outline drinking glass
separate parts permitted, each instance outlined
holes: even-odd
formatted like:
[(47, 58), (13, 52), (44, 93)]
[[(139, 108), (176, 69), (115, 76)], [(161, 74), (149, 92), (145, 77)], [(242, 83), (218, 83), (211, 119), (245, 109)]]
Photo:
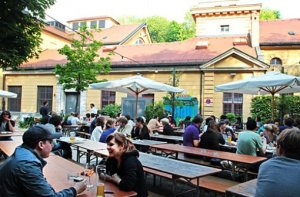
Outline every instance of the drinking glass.
[[(97, 177), (97, 197), (104, 197), (105, 180), (106, 172), (106, 165), (97, 165), (96, 168), (96, 172), (98, 176)], [(101, 180), (100, 178), (101, 176)]]
[(88, 176), (88, 182), (87, 187), (88, 189), (93, 187), (93, 185), (91, 181), (91, 177), (94, 173), (94, 166), (90, 164), (87, 163), (85, 167), (85, 176)]

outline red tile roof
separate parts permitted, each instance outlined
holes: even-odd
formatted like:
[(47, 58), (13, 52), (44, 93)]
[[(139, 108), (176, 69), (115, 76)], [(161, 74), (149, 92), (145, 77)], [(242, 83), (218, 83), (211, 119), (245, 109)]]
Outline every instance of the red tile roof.
[(70, 41), (71, 39), (70, 35), (67, 33), (59, 30), (51, 26), (44, 26), (43, 31), (46, 31), (62, 38)]
[[(94, 39), (100, 41), (105, 45), (117, 45), (126, 40), (128, 37), (129, 36), (139, 29), (145, 26), (145, 24), (132, 24), (130, 25), (116, 25), (106, 29), (103, 29), (98, 31), (92, 30), (93, 31)], [(80, 35), (74, 34), (74, 32), (68, 32), (72, 34), (73, 34), (75, 39), (78, 39)]]
[[(234, 47), (250, 55), (251, 56), (256, 57), (256, 51), (248, 45), (242, 45), (234, 46), (233, 43), (234, 37), (224, 37), (222, 38), (195, 38), (189, 39), (185, 41), (168, 43), (162, 43), (139, 45), (118, 45), (115, 50), (115, 54), (111, 56), (112, 66), (129, 65), (133, 65), (153, 64), (157, 65), (162, 64), (201, 64), (206, 62), (230, 49)], [(28, 68), (32, 67), (34, 68), (45, 67), (54, 67), (58, 63), (65, 63), (66, 59), (64, 56), (60, 55), (54, 50), (45, 50), (40, 56), (39, 60), (31, 61), (27, 63), (20, 66), (24, 68)], [(200, 41), (208, 41), (208, 48), (196, 49), (196, 44)], [(102, 57), (108, 54), (105, 52), (101, 49), (99, 52)]]
[[(285, 19), (283, 20), (279, 20), (261, 21), (260, 24), (260, 43), (261, 45), (265, 45), (270, 44), (270, 45), (277, 44), (283, 44), (300, 43), (300, 19)], [(293, 32), (296, 34), (294, 35), (289, 35), (289, 32)]]
[(27, 62), (20, 66), (22, 68), (54, 68), (56, 64), (63, 64), (67, 62), (67, 60), (65, 56), (58, 53), (58, 51), (53, 49), (48, 49), (43, 51), (39, 54), (39, 58), (37, 59), (35, 58), (31, 59)]
[[(117, 54), (111, 57), (112, 65), (129, 64), (171, 64), (178, 63), (176, 64), (195, 63), (202, 63), (206, 62), (230, 49), (234, 47), (256, 58), (256, 53), (254, 49), (247, 45), (234, 46), (233, 43), (234, 37), (224, 37), (222, 38), (195, 38), (189, 39), (185, 41), (180, 42), (164, 43), (148, 44), (144, 45), (125, 45), (117, 46), (117, 49), (115, 51)], [(196, 49), (196, 46), (199, 41), (208, 41), (208, 47), (204, 48)], [(125, 57), (122, 61), (122, 55)], [(125, 58), (129, 56), (130, 59)]]
[(121, 24), (113, 18), (109, 16), (94, 16), (92, 17), (85, 17), (74, 19), (66, 22), (68, 22), (68, 23), (72, 22), (81, 21), (96, 20), (97, 19), (110, 19), (116, 23), (117, 24)]

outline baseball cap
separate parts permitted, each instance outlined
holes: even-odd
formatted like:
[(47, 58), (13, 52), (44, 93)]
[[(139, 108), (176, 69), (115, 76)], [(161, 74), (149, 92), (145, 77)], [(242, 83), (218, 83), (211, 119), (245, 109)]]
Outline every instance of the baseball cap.
[(34, 145), (38, 143), (39, 141), (50, 140), (56, 139), (61, 137), (62, 135), (59, 133), (51, 133), (51, 132), (46, 126), (42, 125), (37, 125), (28, 129), (23, 135), (23, 143), (26, 145)]

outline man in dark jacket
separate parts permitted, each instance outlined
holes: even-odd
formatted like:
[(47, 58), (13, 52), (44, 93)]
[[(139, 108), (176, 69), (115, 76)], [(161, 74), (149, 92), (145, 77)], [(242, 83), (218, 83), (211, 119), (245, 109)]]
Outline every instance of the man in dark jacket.
[(51, 143), (53, 139), (60, 137), (60, 133), (52, 134), (43, 124), (29, 128), (23, 135), (23, 143), (21, 146), (17, 147), (13, 155), (6, 160), (0, 167), (0, 197), (14, 196), (17, 197), (35, 196), (72, 197), (82, 192), (86, 189), (86, 185), (85, 181), (77, 183), (74, 186), (56, 193), (50, 184), (46, 180), (42, 172), (43, 167), (46, 165), (46, 161), (43, 159), (48, 157), (52, 149), (52, 145)]
[(173, 129), (169, 123), (169, 120), (167, 118), (163, 118), (161, 121), (161, 122), (163, 126), (163, 134), (166, 135), (176, 135), (174, 131), (173, 130)]

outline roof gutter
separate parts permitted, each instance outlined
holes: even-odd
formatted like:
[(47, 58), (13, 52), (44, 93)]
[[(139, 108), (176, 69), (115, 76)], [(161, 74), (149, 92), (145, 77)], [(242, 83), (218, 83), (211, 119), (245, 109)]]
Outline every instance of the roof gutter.
[(276, 43), (267, 42), (263, 43), (260, 43), (260, 46), (295, 46), (300, 45), (300, 42), (280, 42)]

